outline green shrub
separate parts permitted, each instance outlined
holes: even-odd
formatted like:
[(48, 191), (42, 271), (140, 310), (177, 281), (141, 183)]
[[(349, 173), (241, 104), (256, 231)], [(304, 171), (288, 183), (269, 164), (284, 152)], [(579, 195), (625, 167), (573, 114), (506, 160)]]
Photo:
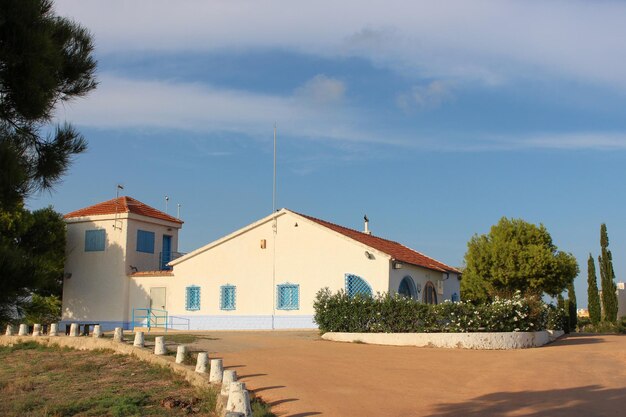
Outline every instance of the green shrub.
[(547, 329), (561, 329), (563, 324), (562, 311), (553, 306), (548, 307), (538, 298), (524, 298), (518, 292), (510, 299), (496, 299), (493, 303), (476, 306), (470, 303), (447, 301), (437, 305), (430, 305), (403, 296), (384, 293), (372, 297), (359, 295), (350, 298), (345, 291), (341, 290), (334, 294), (326, 288), (319, 291), (314, 302), (315, 320), (322, 332), (408, 333), (413, 332), (491, 332), (534, 331)]

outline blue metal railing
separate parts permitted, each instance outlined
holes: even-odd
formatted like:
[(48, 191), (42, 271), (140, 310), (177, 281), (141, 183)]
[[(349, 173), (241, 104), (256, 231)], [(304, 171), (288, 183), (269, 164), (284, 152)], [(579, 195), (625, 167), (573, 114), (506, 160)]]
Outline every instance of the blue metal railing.
[(169, 316), (167, 310), (150, 308), (133, 308), (132, 315), (132, 326), (134, 327), (138, 324), (147, 327), (149, 332), (153, 327), (164, 328), (166, 333), (168, 329), (179, 330), (177, 327), (186, 327), (186, 330), (189, 330), (190, 320), (183, 317), (173, 316)]
[(167, 332), (168, 318), (168, 313), (166, 310), (149, 308), (133, 308), (132, 316), (132, 320), (133, 328), (138, 322), (148, 328), (148, 331), (150, 331), (152, 327), (163, 327)]

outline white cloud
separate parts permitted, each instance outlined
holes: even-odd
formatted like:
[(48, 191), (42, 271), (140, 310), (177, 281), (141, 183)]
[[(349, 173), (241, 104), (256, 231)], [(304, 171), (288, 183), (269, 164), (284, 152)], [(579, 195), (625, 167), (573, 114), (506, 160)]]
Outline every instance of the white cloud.
[(421, 109), (432, 109), (441, 106), (443, 102), (453, 99), (453, 95), (451, 91), (451, 87), (450, 83), (439, 80), (435, 80), (427, 84), (413, 86), (410, 92), (406, 93), (402, 93), (397, 96), (396, 101), (397, 104), (402, 110), (409, 111), (416, 106)]
[(241, 51), (272, 48), (328, 56), (358, 56), (405, 73), (436, 79), (478, 80), (488, 84), (497, 84), (513, 77), (564, 77), (578, 81), (604, 84), (626, 90), (626, 2), (575, 0), (532, 2), (525, 0), (453, 0), (436, 2), (424, 0), (320, 1), (313, 2), (275, 1), (189, 0), (182, 2), (155, 0), (88, 2), (81, 0), (57, 0), (56, 7), (60, 14), (73, 17), (95, 32), (98, 49), (104, 53), (124, 51)]
[[(233, 132), (260, 138), (271, 136), (272, 123), (277, 122), (281, 133), (301, 138), (347, 141), (393, 143), (393, 139), (383, 138), (355, 128), (360, 117), (348, 106), (320, 106), (316, 98), (339, 100), (345, 88), (342, 83), (327, 77), (316, 77), (305, 84), (292, 95), (285, 96), (251, 93), (246, 91), (222, 89), (199, 84), (138, 80), (118, 77), (110, 74), (103, 74), (99, 77), (100, 85), (86, 100), (76, 101), (62, 107), (57, 115), (58, 119), (69, 119), (77, 125), (110, 129), (145, 128), (173, 129), (198, 132)], [(312, 94), (313, 100), (302, 96), (302, 90)]]
[(322, 104), (326, 104), (338, 102), (344, 98), (346, 87), (344, 83), (338, 79), (330, 78), (323, 74), (319, 74), (308, 81), (301, 87), (296, 90), (296, 95), (300, 96), (305, 99), (310, 100), (315, 103)]

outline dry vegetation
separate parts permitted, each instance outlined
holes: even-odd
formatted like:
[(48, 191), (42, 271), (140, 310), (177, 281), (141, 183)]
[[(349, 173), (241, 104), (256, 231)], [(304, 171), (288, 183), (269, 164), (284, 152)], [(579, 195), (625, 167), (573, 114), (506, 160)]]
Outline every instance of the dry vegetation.
[(192, 415), (200, 417), (213, 416), (216, 400), (216, 393), (212, 391), (201, 391), (191, 386), (179, 376), (174, 374), (168, 369), (144, 363), (132, 357), (112, 354), (108, 351), (79, 351), (57, 348), (47, 348), (32, 342), (10, 347), (0, 348), (0, 399), (0, 415), (8, 417), (37, 416), (57, 417), (72, 416), (175, 416)]

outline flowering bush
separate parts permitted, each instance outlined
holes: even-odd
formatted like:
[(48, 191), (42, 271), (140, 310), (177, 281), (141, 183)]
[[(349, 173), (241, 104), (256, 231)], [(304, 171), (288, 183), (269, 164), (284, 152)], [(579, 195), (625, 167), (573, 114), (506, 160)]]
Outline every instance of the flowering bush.
[(561, 330), (563, 321), (556, 318), (549, 320), (558, 310), (552, 306), (547, 306), (539, 298), (524, 298), (518, 292), (510, 299), (497, 299), (490, 304), (479, 305), (463, 302), (453, 302), (447, 301), (437, 305), (429, 305), (400, 295), (378, 294), (372, 297), (359, 295), (350, 298), (343, 289), (334, 294), (326, 288), (319, 291), (314, 302), (315, 320), (322, 332), (406, 333), (411, 332), (493, 332), (536, 331), (548, 328)]

